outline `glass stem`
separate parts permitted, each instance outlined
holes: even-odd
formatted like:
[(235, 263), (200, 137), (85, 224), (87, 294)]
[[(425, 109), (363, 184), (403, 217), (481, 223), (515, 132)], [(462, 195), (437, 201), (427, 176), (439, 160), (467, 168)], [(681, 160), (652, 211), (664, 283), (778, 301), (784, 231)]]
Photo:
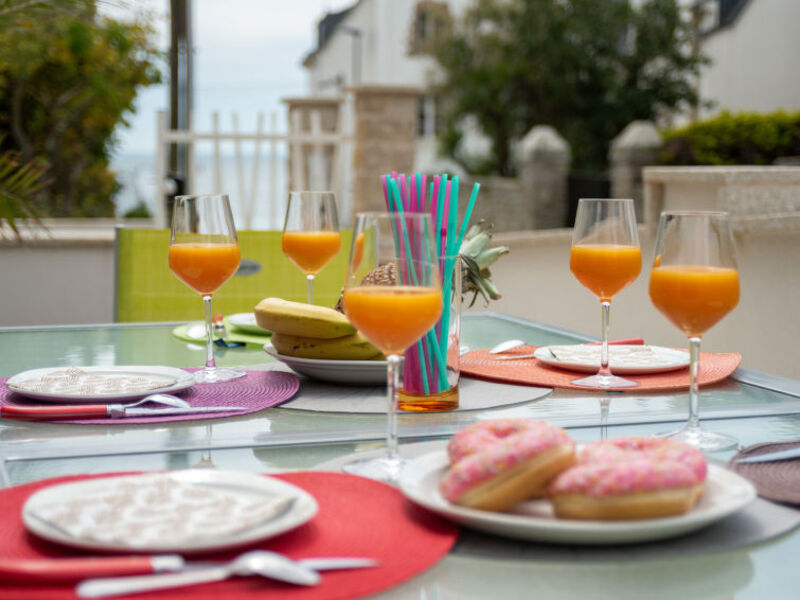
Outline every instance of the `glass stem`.
[(608, 435), (608, 420), (610, 404), (610, 399), (606, 397), (600, 399), (600, 434), (601, 440), (606, 440)]
[(695, 429), (699, 428), (699, 392), (698, 379), (699, 357), (701, 341), (701, 337), (689, 337), (690, 366), (689, 406), (689, 416), (687, 428), (691, 429)]
[(610, 317), (610, 301), (601, 301), (602, 322), (601, 327), (601, 342), (600, 365), (600, 370), (598, 375), (611, 375), (609, 364), (608, 336)]
[(315, 275), (307, 275), (307, 292), (308, 304), (313, 304), (313, 293), (314, 281)]
[(399, 458), (398, 449), (397, 416), (397, 392), (399, 385), (399, 372), (400, 356), (395, 354), (391, 354), (387, 356), (387, 386), (388, 416), (387, 445), (386, 454), (388, 459), (394, 460)]
[(207, 347), (206, 370), (212, 370), (216, 368), (214, 355), (213, 340), (212, 309), (212, 295), (203, 295), (204, 310), (206, 319)]

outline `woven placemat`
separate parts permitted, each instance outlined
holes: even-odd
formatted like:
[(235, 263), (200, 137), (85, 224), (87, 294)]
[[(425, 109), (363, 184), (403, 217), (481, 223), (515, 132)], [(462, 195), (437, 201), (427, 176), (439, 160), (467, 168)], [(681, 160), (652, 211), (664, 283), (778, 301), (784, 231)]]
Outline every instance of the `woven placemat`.
[[(309, 411), (351, 413), (384, 414), (387, 410), (386, 386), (350, 386), (334, 385), (302, 377), (301, 389), (297, 396), (290, 401), (282, 404), (281, 408)], [(458, 411), (483, 410), (529, 402), (543, 398), (552, 393), (552, 389), (520, 385), (506, 384), (461, 377), (459, 385), (459, 404)], [(282, 369), (286, 366), (276, 366), (274, 370)], [(403, 415), (415, 413), (400, 411)]]
[[(176, 414), (172, 415), (96, 419), (60, 420), (56, 422), (80, 425), (133, 425), (236, 417), (260, 411), (280, 404), (293, 397), (300, 387), (299, 377), (291, 373), (279, 371), (245, 370), (247, 376), (227, 382), (197, 384), (177, 394), (194, 407), (244, 406), (245, 410), (236, 411)], [(6, 378), (0, 378), (0, 405), (42, 405), (42, 403), (10, 391), (5, 385)], [(198, 371), (193, 368), (186, 371)]]
[[(235, 577), (226, 581), (139, 594), (125, 597), (146, 600), (344, 600), (370, 596), (394, 587), (428, 569), (446, 555), (456, 541), (458, 527), (408, 503), (399, 491), (383, 483), (347, 474), (305, 471), (282, 474), (273, 476), (301, 488), (314, 497), (320, 508), (311, 521), (282, 535), (252, 544), (248, 549), (272, 550), (294, 558), (317, 556), (349, 556), (370, 557), (377, 561), (378, 567), (366, 569), (344, 569), (324, 572), (320, 585), (309, 587), (292, 585), (261, 577)], [(43, 540), (27, 532), (20, 517), (25, 502), (32, 494), (48, 485), (105, 476), (101, 475), (80, 475), (40, 481), (0, 490), (0, 540), (0, 559), (72, 558), (86, 555)], [(0, 597), (4, 600), (77, 600), (73, 583), (48, 583), (34, 578), (25, 582), (0, 581)], [(227, 561), (242, 553), (245, 547), (203, 555), (202, 561)]]
[(749, 446), (736, 454), (729, 463), (729, 468), (751, 481), (755, 486), (760, 496), (772, 500), (785, 503), (800, 505), (800, 459), (757, 463), (737, 463), (742, 458), (800, 447), (800, 440), (780, 443), (762, 443)]
[[(503, 382), (586, 391), (588, 388), (575, 385), (570, 382), (587, 374), (547, 366), (533, 358), (514, 360), (497, 360), (491, 357), (487, 350), (475, 350), (461, 357), (460, 366), (462, 374)], [(688, 389), (689, 383), (689, 367), (668, 372), (640, 375), (625, 375), (625, 378), (638, 382), (639, 386), (624, 388), (612, 388), (616, 391), (636, 393)], [(733, 373), (741, 362), (741, 355), (737, 353), (700, 353), (698, 380), (700, 386), (712, 384), (721, 381)], [(520, 354), (531, 354), (537, 348), (533, 346), (525, 346), (513, 351)]]

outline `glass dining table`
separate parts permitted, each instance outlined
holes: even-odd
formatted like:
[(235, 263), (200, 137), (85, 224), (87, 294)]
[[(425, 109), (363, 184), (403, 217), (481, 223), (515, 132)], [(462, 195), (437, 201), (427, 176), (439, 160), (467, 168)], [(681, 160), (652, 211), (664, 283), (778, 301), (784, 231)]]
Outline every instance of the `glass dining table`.
[[(708, 552), (637, 553), (637, 547), (584, 553), (581, 548), (512, 541), (463, 529), (461, 539), (446, 558), (417, 577), (376, 597), (389, 599), (580, 598), (796, 598), (800, 593), (800, 572), (794, 564), (800, 552), (800, 536), (795, 528), (757, 544)], [(136, 425), (79, 425), (0, 419), (0, 486), (5, 487), (71, 474), (182, 469), (203, 466), (259, 473), (325, 468), (351, 453), (380, 449), (385, 435), (385, 415), (299, 410), (279, 406), (239, 417)], [(687, 392), (624, 393), (556, 390), (534, 399), (486, 409), (435, 413), (401, 413), (399, 421), (401, 448), (444, 440), (468, 423), (498, 417), (527, 417), (545, 420), (567, 428), (577, 443), (600, 439), (600, 399), (610, 399), (609, 437), (654, 434), (676, 428), (686, 420)], [(204, 346), (180, 340), (172, 334), (178, 323), (149, 323), (0, 328), (0, 378), (38, 367), (130, 365), (199, 366), (204, 362)], [(706, 428), (736, 437), (742, 445), (800, 439), (800, 381), (740, 368), (724, 381), (701, 389), (702, 416)], [(576, 343), (590, 339), (576, 333), (493, 312), (476, 312), (463, 315), (462, 343), (472, 349), (487, 348), (506, 339), (521, 338), (533, 345)], [(259, 370), (283, 367), (258, 347), (218, 348), (217, 364)], [(708, 455), (712, 461), (727, 461), (734, 451)], [(300, 396), (317, 388), (301, 377)]]

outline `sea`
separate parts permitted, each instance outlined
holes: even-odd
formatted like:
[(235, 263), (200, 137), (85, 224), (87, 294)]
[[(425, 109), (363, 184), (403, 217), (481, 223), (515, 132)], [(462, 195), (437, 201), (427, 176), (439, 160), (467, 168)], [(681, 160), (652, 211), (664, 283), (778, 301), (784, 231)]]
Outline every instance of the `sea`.
[[(221, 154), (222, 189), (229, 194), (236, 227), (240, 229), (282, 229), (288, 186), (288, 161), (285, 154), (276, 155), (276, 165), (274, 178), (270, 173), (270, 156), (262, 152), (259, 162), (259, 174), (256, 180), (252, 217), (248, 223), (246, 201), (251, 195), (255, 154), (242, 153), (243, 185), (240, 186), (236, 156), (232, 154)], [(117, 216), (122, 217), (126, 212), (143, 202), (153, 215), (158, 195), (156, 181), (156, 155), (147, 153), (120, 153), (112, 159), (111, 166), (122, 188), (115, 198)], [(212, 154), (196, 153), (195, 161), (194, 188), (191, 193), (208, 193), (214, 191), (214, 163)]]

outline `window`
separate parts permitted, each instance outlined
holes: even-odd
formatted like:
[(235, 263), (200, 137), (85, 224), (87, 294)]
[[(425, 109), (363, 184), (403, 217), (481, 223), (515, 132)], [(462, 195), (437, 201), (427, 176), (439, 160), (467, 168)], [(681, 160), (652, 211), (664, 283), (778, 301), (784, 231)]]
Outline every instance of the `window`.
[(448, 6), (446, 2), (434, 0), (421, 0), (416, 4), (412, 26), (409, 48), (409, 54), (423, 54), (431, 52), (433, 42), (446, 31), (451, 22), (451, 18)]

